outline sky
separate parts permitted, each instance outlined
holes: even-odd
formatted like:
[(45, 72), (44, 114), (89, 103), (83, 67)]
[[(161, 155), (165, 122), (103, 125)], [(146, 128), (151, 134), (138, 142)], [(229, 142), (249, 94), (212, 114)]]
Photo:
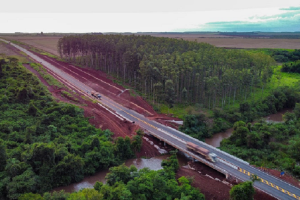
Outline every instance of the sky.
[(64, 32), (68, 33), (103, 32), (174, 32), (197, 31), (225, 31), (230, 32), (235, 31), (242, 32), (247, 31), (282, 32), (289, 32), (300, 31), (300, 1), (298, 0), (233, 0), (209, 0), (205, 1), (197, 0), (108, 0), (53, 0), (49, 1), (35, 0), (8, 0), (1, 2), (0, 17), (0, 33), (25, 32)]

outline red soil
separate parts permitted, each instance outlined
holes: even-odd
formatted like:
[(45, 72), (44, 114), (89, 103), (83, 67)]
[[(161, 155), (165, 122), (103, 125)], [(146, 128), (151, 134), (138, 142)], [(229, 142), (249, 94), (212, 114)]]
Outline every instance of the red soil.
[[(205, 200), (226, 200), (230, 199), (229, 193), (231, 186), (237, 184), (235, 181), (227, 181), (224, 175), (201, 163), (195, 163), (189, 162), (189, 167), (181, 167), (177, 173), (176, 178), (183, 176), (189, 177), (193, 177), (194, 181), (193, 180), (192, 186), (199, 188), (201, 192), (205, 195)], [(254, 196), (254, 200), (276, 200), (275, 198), (261, 191), (257, 190), (256, 191)], [(226, 184), (221, 181), (225, 181), (228, 183)], [(219, 179), (220, 180), (216, 180), (216, 178)]]

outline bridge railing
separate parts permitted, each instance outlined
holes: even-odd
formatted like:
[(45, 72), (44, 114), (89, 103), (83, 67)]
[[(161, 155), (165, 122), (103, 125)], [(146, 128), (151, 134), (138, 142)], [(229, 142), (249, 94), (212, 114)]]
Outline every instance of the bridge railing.
[(205, 143), (206, 142), (203, 142), (192, 137), (177, 130), (171, 127), (167, 127), (178, 133), (182, 135), (184, 135), (192, 140), (193, 140), (202, 144), (202, 145), (207, 147), (210, 148), (214, 149), (216, 151), (226, 155), (245, 164), (249, 165), (249, 163), (245, 161), (230, 154), (210, 145)]
[(147, 130), (145, 131), (148, 132), (152, 135), (165, 142), (177, 149), (189, 155), (193, 158), (201, 162), (218, 171), (223, 174), (227, 177), (228, 176), (228, 172), (225, 170), (204, 159), (193, 153), (177, 145), (172, 142), (169, 141), (155, 133), (151, 131)]

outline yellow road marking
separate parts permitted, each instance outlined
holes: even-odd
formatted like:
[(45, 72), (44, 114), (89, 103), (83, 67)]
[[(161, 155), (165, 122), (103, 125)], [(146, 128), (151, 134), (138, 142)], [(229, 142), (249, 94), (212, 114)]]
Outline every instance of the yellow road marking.
[[(288, 191), (272, 183), (267, 181), (268, 180), (261, 179), (263, 178), (257, 177), (260, 178), (261, 182), (262, 182), (276, 189), (277, 189), (277, 190), (289, 195), (290, 196), (294, 197), (296, 199), (300, 200), (300, 196), (298, 196), (295, 194), (291, 193)], [(237, 170), (249, 176), (253, 175), (253, 174), (243, 169), (240, 168)]]

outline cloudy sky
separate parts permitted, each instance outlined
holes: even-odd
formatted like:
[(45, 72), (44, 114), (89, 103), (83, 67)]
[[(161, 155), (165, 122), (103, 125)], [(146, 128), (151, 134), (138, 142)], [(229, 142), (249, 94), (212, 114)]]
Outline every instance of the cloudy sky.
[(1, 3), (0, 16), (0, 33), (17, 32), (121, 32), (154, 32), (177, 31), (252, 31), (288, 32), (300, 31), (300, 0), (235, 0), (210, 0), (206, 1), (196, 0), (108, 0), (52, 0), (48, 1), (36, 0), (10, 0)]

